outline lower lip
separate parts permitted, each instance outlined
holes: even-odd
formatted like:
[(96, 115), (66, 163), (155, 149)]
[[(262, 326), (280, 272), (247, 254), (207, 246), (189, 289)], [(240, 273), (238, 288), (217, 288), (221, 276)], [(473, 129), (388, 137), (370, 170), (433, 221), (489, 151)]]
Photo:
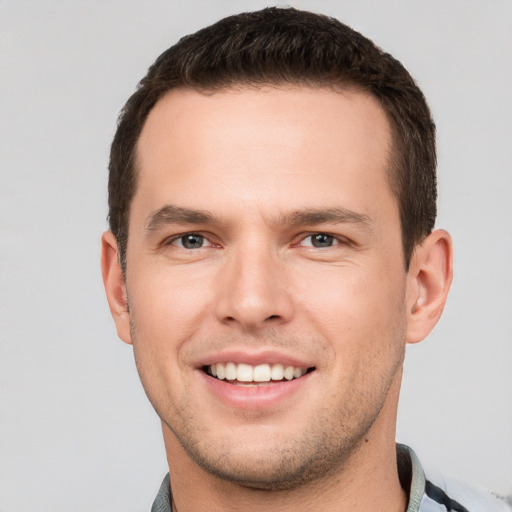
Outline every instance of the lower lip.
[(315, 372), (308, 373), (299, 378), (288, 381), (263, 383), (263, 385), (240, 385), (232, 384), (227, 381), (217, 379), (208, 375), (201, 370), (197, 370), (205, 384), (212, 393), (223, 402), (233, 407), (245, 409), (258, 409), (271, 407), (280, 403), (284, 400), (299, 392), (303, 387), (312, 377)]

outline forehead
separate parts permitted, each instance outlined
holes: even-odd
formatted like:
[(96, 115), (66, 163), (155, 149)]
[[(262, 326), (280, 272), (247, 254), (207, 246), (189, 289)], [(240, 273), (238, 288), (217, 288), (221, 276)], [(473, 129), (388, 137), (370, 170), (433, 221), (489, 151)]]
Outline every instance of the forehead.
[(365, 206), (370, 207), (378, 194), (390, 194), (387, 171), (391, 142), (390, 128), (386, 115), (376, 99), (365, 93), (350, 90), (338, 92), (328, 89), (315, 89), (303, 87), (229, 89), (209, 95), (181, 88), (165, 94), (150, 113), (138, 141), (137, 151), (138, 187), (134, 200), (146, 208), (159, 207), (158, 203), (188, 201), (186, 206), (197, 208), (214, 207), (217, 203), (242, 202), (276, 207), (294, 197), (299, 206), (316, 208), (321, 205), (315, 203), (339, 199), (346, 203), (352, 198), (365, 202), (364, 192), (368, 190)]

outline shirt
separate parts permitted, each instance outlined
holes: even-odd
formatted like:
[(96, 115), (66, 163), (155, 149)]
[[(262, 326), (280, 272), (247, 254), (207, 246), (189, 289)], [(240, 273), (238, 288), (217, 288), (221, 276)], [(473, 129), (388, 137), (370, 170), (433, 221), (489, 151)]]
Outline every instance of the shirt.
[[(510, 508), (491, 494), (462, 484), (456, 481), (437, 477), (436, 483), (426, 476), (419, 460), (413, 450), (404, 444), (397, 444), (397, 455), (398, 471), (401, 485), (408, 495), (408, 504), (406, 512), (511, 512)], [(172, 512), (169, 474), (162, 481), (160, 489), (151, 509), (151, 512)]]

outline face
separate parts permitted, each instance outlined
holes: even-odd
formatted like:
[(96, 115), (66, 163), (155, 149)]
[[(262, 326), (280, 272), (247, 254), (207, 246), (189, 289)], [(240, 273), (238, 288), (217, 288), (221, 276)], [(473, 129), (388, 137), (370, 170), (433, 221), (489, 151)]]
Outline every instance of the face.
[(389, 188), (387, 167), (392, 135), (385, 115), (375, 99), (362, 93), (299, 88), (270, 88), (219, 92), (209, 96), (182, 89), (168, 93), (151, 112), (138, 143), (139, 180), (130, 212), (126, 283), (129, 312), (119, 330), (124, 340), (133, 343), (137, 366), (147, 394), (163, 422), (168, 452), (180, 447), (195, 464), (222, 478), (261, 488), (291, 487), (336, 470), (352, 458), (366, 441), (388, 434), (394, 419), (406, 333), (406, 277), (397, 203)]

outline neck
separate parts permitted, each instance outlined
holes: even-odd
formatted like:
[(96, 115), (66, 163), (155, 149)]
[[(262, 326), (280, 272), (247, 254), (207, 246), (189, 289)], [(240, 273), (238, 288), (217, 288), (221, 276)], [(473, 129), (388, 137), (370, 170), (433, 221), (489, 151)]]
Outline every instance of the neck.
[[(286, 490), (268, 490), (256, 489), (224, 480), (207, 472), (192, 461), (172, 432), (165, 425), (163, 429), (168, 458), (172, 493), (175, 505), (173, 510), (191, 512), (207, 510), (214, 512), (235, 512), (241, 510), (252, 512), (273, 512), (277, 510), (284, 512), (294, 512), (298, 510), (314, 510), (318, 512), (346, 511), (357, 512), (376, 510), (387, 512), (405, 512), (407, 504), (407, 498), (399, 482), (396, 457), (395, 437), (395, 424), (397, 400), (387, 400), (379, 416), (365, 436), (339, 468), (324, 476), (295, 488)], [(398, 397), (398, 389), (389, 395)], [(399, 387), (399, 378), (393, 386)]]
[[(406, 510), (407, 499), (398, 479), (396, 463), (396, 453), (394, 445), (388, 454), (381, 453), (380, 461), (373, 457), (370, 464), (361, 464), (354, 461), (346, 465), (343, 474), (333, 474), (322, 479), (307, 483), (295, 489), (274, 491), (255, 489), (224, 481), (204, 471), (189, 460), (190, 467), (186, 469), (175, 464), (170, 467), (171, 484), (173, 499), (173, 510), (192, 512), (207, 510), (214, 512), (236, 512), (240, 510), (251, 512), (273, 512), (277, 510), (284, 512), (295, 512), (299, 510), (314, 510), (318, 512), (346, 511), (357, 512), (376, 510), (391, 512), (402, 512)], [(372, 450), (372, 441), (365, 443), (364, 450)]]

